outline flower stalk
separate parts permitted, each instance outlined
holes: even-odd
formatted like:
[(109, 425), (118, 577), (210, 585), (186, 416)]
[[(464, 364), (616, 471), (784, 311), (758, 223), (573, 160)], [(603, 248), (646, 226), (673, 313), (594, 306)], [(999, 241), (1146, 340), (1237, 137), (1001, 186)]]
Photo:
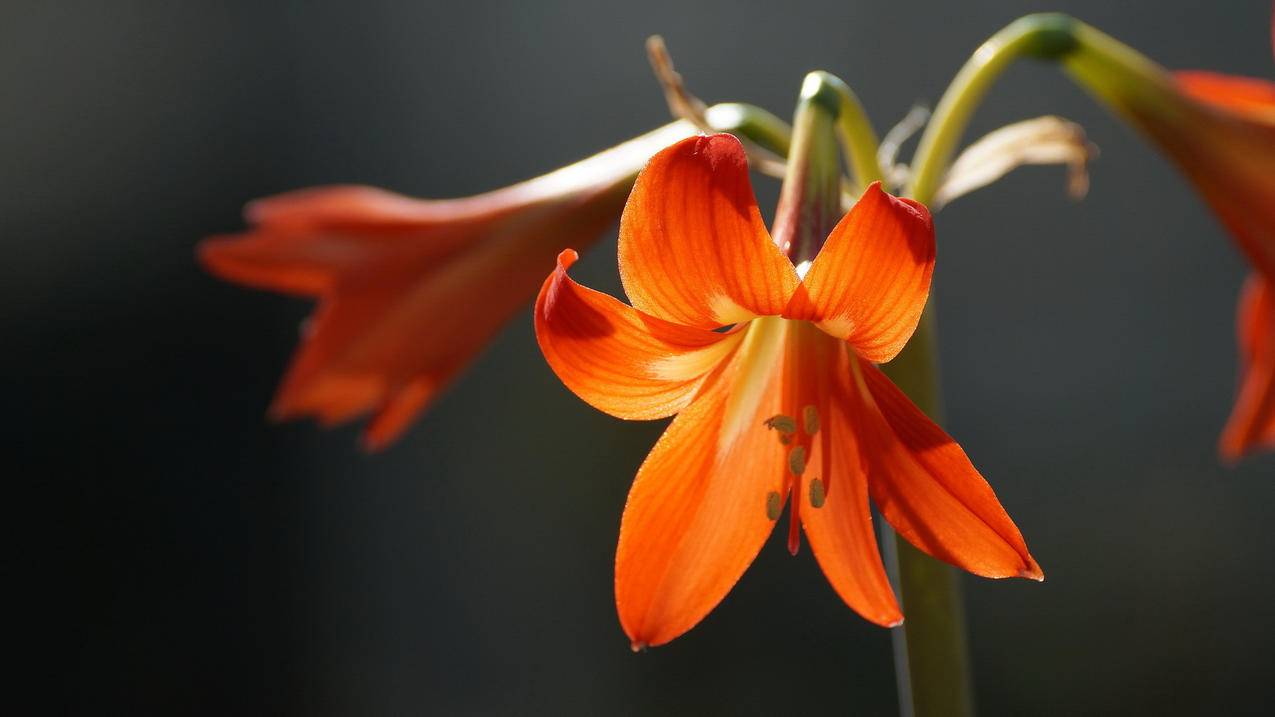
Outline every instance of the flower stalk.
[[(886, 558), (901, 599), (907, 622), (893, 637), (901, 714), (906, 716), (973, 715), (974, 703), (960, 582), (954, 568), (927, 556), (883, 525)], [(1074, 47), (1071, 18), (1056, 13), (1026, 16), (1003, 29), (980, 46), (955, 77), (938, 104), (917, 146), (905, 195), (927, 205), (933, 201), (971, 117), (996, 79), (1016, 60), (1026, 57), (1047, 59), (1060, 56)], [(936, 422), (941, 421), (936, 352), (937, 344), (933, 300), (929, 301), (915, 335), (898, 357), (882, 369), (913, 402)]]
[[(974, 707), (963, 602), (958, 575), (954, 568), (923, 553), (882, 523), (882, 541), (887, 568), (894, 583), (906, 617), (905, 623), (894, 631), (893, 639), (900, 712), (904, 717), (938, 715), (973, 715)], [(885, 374), (930, 418), (939, 423), (942, 414), (937, 368), (937, 351), (933, 301), (930, 301), (911, 340), (895, 360), (881, 367)]]
[(773, 241), (798, 267), (816, 257), (823, 242), (842, 215), (840, 198), (842, 177), (837, 141), (837, 130), (842, 104), (836, 85), (845, 86), (826, 73), (812, 72), (805, 78), (794, 117), (792, 141), (788, 152), (787, 169), (783, 182), (772, 233)]
[(994, 82), (1011, 64), (1022, 58), (1055, 59), (1075, 48), (1074, 28), (1077, 23), (1069, 17), (1061, 14), (1036, 14), (1021, 18), (994, 35), (980, 46), (957, 74), (941, 99), (919, 143), (912, 165), (912, 175), (907, 195), (924, 203), (931, 201), (950, 164), (956, 148), (974, 112)]

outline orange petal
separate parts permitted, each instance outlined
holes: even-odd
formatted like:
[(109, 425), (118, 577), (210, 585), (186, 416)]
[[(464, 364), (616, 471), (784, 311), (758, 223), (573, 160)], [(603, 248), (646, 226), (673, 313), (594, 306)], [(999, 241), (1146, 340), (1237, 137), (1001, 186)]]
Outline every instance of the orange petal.
[(604, 294), (579, 285), (568, 276), (567, 270), (577, 259), (576, 251), (566, 250), (559, 255), (557, 268), (544, 283), (536, 303), (535, 324), (537, 338), (544, 356), (564, 384), (591, 406), (623, 419), (652, 419), (670, 416), (688, 405), (707, 375), (727, 358), (742, 337), (742, 332), (726, 334), (673, 324), (644, 314)]
[(1240, 299), (1237, 324), (1241, 365), (1241, 382), (1235, 405), (1220, 440), (1220, 450), (1226, 461), (1236, 461), (1246, 453), (1258, 449), (1275, 449), (1275, 292), (1270, 281), (1255, 273), (1247, 281)]
[(635, 648), (664, 644), (694, 626), (723, 599), (758, 553), (776, 523), (767, 517), (768, 495), (782, 489), (784, 451), (775, 434), (764, 427), (763, 420), (779, 412), (778, 370), (763, 377), (765, 390), (749, 411), (750, 423), (732, 439), (723, 428), (740, 392), (736, 377), (747, 374), (736, 362), (709, 380), (700, 396), (671, 423), (640, 469), (629, 494), (622, 521), (616, 560), (616, 602), (621, 623)]
[(784, 313), (785, 317), (812, 321), (829, 334), (848, 340), (862, 357), (877, 363), (889, 361), (899, 353), (914, 331), (927, 300), (935, 258), (935, 241), (932, 220), (926, 207), (912, 200), (893, 197), (881, 190), (879, 183), (873, 183), (851, 210), (832, 231)]
[(372, 411), (375, 415), (364, 445), (381, 447), (404, 429), (409, 421), (481, 351), (496, 333), (534, 294), (553, 265), (557, 242), (572, 237), (586, 241), (600, 231), (605, 217), (559, 220), (544, 217), (563, 233), (557, 234), (538, 224), (508, 229), (507, 241), (477, 241), (441, 260), (420, 261), (414, 255), (382, 256), (366, 264), (350, 259), (331, 290), (325, 291), (317, 313), (308, 323), (302, 343), (278, 391), (271, 412), (277, 419), (315, 415), (326, 424), (338, 423)]
[(205, 268), (221, 278), (264, 289), (309, 296), (322, 294), (362, 273), (377, 271), (381, 265), (429, 267), (476, 240), (513, 207), (499, 192), (458, 200), (418, 200), (376, 188), (359, 186), (336, 186), (305, 189), (253, 201), (244, 212), (255, 228), (243, 234), (209, 238), (198, 245), (198, 257)]
[(619, 265), (624, 288), (633, 306), (643, 312), (676, 323), (710, 329), (750, 319), (755, 316), (781, 314), (798, 282), (794, 267), (769, 238), (752, 192), (744, 150), (736, 138), (726, 134), (688, 138), (655, 154), (639, 176), (620, 220)]
[(407, 429), (419, 413), (426, 408), (445, 384), (450, 375), (418, 377), (393, 395), (378, 408), (364, 430), (362, 445), (365, 450), (373, 452), (383, 449), (398, 439)]
[(1267, 80), (1205, 71), (1177, 71), (1174, 76), (1182, 90), (1194, 98), (1216, 107), (1242, 114), (1254, 119), (1275, 122), (1275, 83)]
[[(827, 487), (826, 501), (820, 509), (804, 503), (799, 512), (804, 529), (814, 554), (825, 575), (838, 594), (852, 609), (869, 621), (887, 627), (899, 624), (903, 618), (887, 577), (877, 545), (868, 499), (867, 476), (862, 467), (851, 419), (846, 413), (844, 402), (832, 401), (828, 406), (816, 439), (806, 478), (819, 477)], [(850, 371), (844, 351), (840, 353), (838, 370), (844, 375)]]
[(869, 472), (870, 491), (883, 516), (913, 545), (937, 558), (984, 577), (1025, 577), (1042, 581), (1044, 575), (1028, 551), (1023, 538), (988, 485), (956, 442), (921, 412), (879, 369), (860, 359), (850, 385), (842, 387), (841, 398), (854, 417)]

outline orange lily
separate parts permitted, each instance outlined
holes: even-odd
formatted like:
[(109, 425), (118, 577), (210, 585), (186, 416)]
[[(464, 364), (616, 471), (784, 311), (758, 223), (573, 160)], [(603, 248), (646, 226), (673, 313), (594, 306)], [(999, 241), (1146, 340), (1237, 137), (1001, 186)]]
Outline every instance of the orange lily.
[(529, 301), (563, 246), (592, 244), (619, 214), (636, 172), (655, 151), (694, 130), (678, 122), (553, 173), (479, 196), (448, 200), (418, 200), (371, 187), (341, 186), (302, 190), (252, 202), (245, 211), (252, 228), (243, 234), (207, 239), (197, 249), (202, 265), (221, 278), (259, 288), (317, 298), (321, 301), (269, 411), (276, 420), (313, 416), (326, 426), (341, 423), (369, 412), (374, 414), (364, 433), (364, 447), (376, 451), (394, 440), (484, 347), (513, 314)]
[[(1241, 295), (1238, 312), (1238, 325), (1241, 379), (1235, 406), (1220, 439), (1220, 452), (1227, 461), (1235, 461), (1253, 450), (1275, 449), (1275, 299), (1272, 295), (1272, 279), (1275, 275), (1275, 109), (1275, 82), (1199, 71), (1183, 71), (1174, 74), (1187, 95), (1248, 126), (1266, 151), (1247, 159), (1261, 165), (1250, 179), (1261, 196), (1251, 198), (1251, 204), (1234, 207), (1238, 217), (1233, 217), (1216, 202), (1212, 202), (1225, 222), (1259, 267), (1249, 279)], [(1272, 15), (1272, 46), (1275, 51), (1275, 19)]]
[(791, 243), (790, 218), (777, 220), (777, 242), (762, 224), (740, 143), (728, 134), (688, 138), (658, 153), (640, 174), (620, 220), (619, 267), (631, 306), (577, 284), (567, 274), (577, 254), (564, 250), (537, 298), (534, 323), (543, 355), (566, 386), (595, 408), (624, 419), (655, 419), (677, 414), (639, 470), (624, 509), (616, 560), (615, 590), (620, 621), (635, 649), (667, 643), (695, 625), (723, 599), (765, 543), (787, 501), (790, 513), (788, 549), (797, 552), (800, 526), (831, 585), (848, 605), (870, 622), (891, 627), (903, 619), (883, 568), (873, 530), (868, 496), (900, 534), (929, 554), (981, 576), (1043, 578), (1042, 572), (991, 489), (956, 443), (907, 399), (873, 364), (892, 360), (913, 333), (927, 299), (935, 255), (932, 221), (924, 205), (890, 196), (874, 183), (833, 229), (814, 260), (795, 267), (782, 250)]
[(1256, 272), (1248, 280), (1241, 295), (1238, 316), (1238, 335), (1240, 352), (1241, 380), (1236, 403), (1220, 440), (1220, 448), (1223, 456), (1232, 461), (1255, 449), (1275, 449), (1275, 286), (1271, 280)]
[[(1127, 116), (1146, 133), (1180, 166), (1237, 242), (1255, 269), (1240, 303), (1241, 386), (1235, 406), (1220, 441), (1220, 453), (1231, 462), (1256, 449), (1275, 447), (1272, 437), (1275, 426), (1275, 353), (1268, 348), (1275, 335), (1275, 312), (1270, 311), (1269, 286), (1275, 275), (1275, 82), (1203, 71), (1166, 72), (1122, 45), (1087, 27), (1080, 32), (1081, 47), (1063, 62), (1080, 81)], [(1271, 27), (1273, 50), (1275, 46), (1275, 15)]]

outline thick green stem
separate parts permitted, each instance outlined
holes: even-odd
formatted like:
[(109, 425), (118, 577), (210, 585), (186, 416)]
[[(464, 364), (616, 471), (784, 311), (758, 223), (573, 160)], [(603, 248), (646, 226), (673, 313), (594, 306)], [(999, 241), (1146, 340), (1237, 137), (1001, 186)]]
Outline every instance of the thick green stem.
[[(974, 714), (972, 688), (959, 575), (953, 568), (922, 553), (883, 523), (882, 534), (887, 565), (899, 591), (906, 622), (893, 633), (901, 715), (926, 717), (936, 715), (959, 717)], [(916, 332), (901, 354), (882, 368), (895, 384), (935, 421), (942, 420), (936, 361), (936, 335), (932, 301), (924, 313)]]
[[(883, 541), (891, 571), (901, 595), (906, 622), (894, 638), (901, 713), (920, 717), (973, 715), (974, 704), (959, 576), (953, 568), (929, 557), (898, 536), (883, 526)], [(928, 205), (952, 161), (956, 148), (974, 112), (993, 83), (1008, 66), (1022, 57), (1057, 58), (1074, 48), (1074, 21), (1061, 14), (1030, 15), (1014, 22), (985, 42), (961, 69), (941, 99), (919, 143), (906, 194)], [(936, 334), (931, 301), (914, 336), (899, 357), (883, 368), (888, 375), (929, 417), (941, 422), (936, 360)]]
[[(860, 142), (872, 138), (862, 135), (862, 111), (848, 122), (843, 111), (849, 101), (848, 88), (839, 80), (825, 72), (812, 72), (805, 78), (794, 117), (792, 140), (787, 156), (787, 165), (772, 233), (775, 243), (798, 265), (814, 258), (842, 214), (840, 199), (842, 176), (838, 139), (845, 140), (850, 133), (848, 127), (854, 126), (855, 141)], [(875, 158), (875, 145), (858, 150), (855, 145), (846, 144), (852, 159), (866, 153)]]
[[(882, 173), (876, 157), (879, 139), (857, 95), (840, 79), (826, 72), (816, 71), (808, 75), (803, 86), (803, 96), (817, 97), (835, 122), (836, 137), (840, 140), (852, 177), (852, 190), (859, 194), (869, 183), (881, 179)], [(743, 136), (781, 156), (787, 157), (791, 145), (793, 129), (772, 114), (754, 106), (740, 103), (720, 103), (707, 109), (706, 118), (715, 129)]]

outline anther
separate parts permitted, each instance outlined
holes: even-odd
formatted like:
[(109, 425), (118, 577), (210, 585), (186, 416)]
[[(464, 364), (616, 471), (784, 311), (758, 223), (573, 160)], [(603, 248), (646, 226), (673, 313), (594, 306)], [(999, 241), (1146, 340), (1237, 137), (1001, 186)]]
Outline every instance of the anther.
[(813, 436), (819, 431), (820, 425), (819, 417), (817, 409), (814, 405), (806, 405), (803, 410), (803, 421), (805, 433), (809, 436)]
[(799, 445), (793, 448), (789, 455), (788, 462), (790, 471), (796, 476), (802, 476), (806, 467), (806, 452), (804, 446)]
[(811, 506), (817, 509), (824, 505), (826, 498), (826, 493), (823, 481), (819, 478), (814, 478), (810, 481), (809, 490), (809, 497)]
[(778, 414), (765, 420), (764, 423), (768, 428), (776, 430), (782, 435), (793, 435), (797, 430), (797, 425), (794, 418), (782, 414)]
[(780, 516), (782, 505), (782, 499), (779, 493), (775, 491), (770, 491), (767, 496), (766, 503), (766, 514), (768, 519), (775, 522)]

